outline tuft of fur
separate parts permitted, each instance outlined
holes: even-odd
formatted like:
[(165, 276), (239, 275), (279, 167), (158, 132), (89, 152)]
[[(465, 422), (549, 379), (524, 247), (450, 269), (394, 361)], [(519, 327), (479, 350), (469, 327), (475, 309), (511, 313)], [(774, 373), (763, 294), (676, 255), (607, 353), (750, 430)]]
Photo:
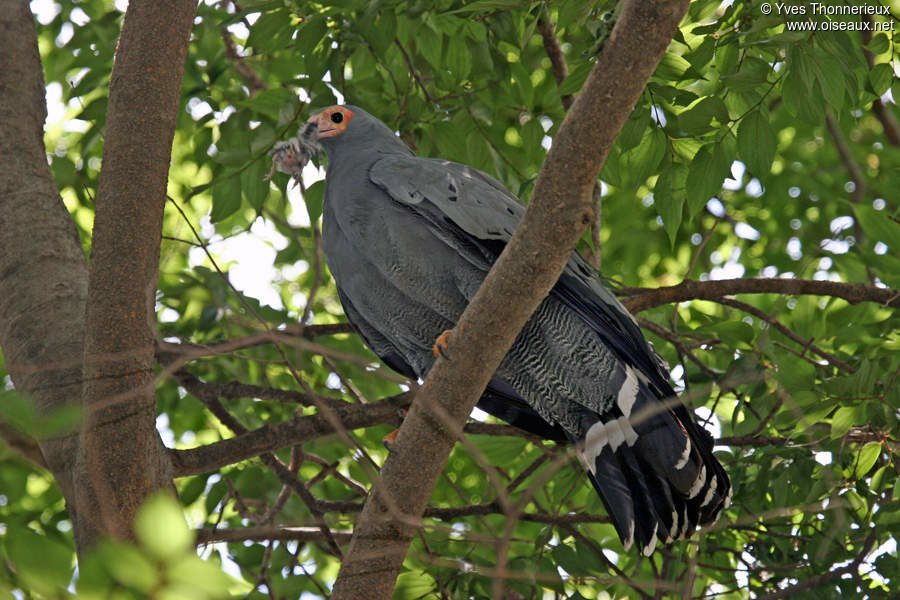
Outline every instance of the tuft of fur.
[(317, 140), (317, 125), (313, 122), (307, 122), (299, 132), (297, 136), (275, 144), (269, 153), (273, 158), (272, 167), (265, 178), (266, 181), (270, 180), (276, 171), (288, 174), (299, 184), (302, 170), (311, 159), (319, 156), (322, 150)]

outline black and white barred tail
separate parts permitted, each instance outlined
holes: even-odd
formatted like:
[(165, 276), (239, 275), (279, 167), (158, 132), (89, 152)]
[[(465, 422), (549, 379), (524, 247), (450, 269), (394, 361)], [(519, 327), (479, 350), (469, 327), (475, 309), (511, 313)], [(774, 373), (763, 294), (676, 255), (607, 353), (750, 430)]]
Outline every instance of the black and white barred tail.
[(626, 550), (636, 541), (644, 555), (651, 555), (659, 541), (665, 543), (690, 536), (698, 526), (713, 522), (730, 501), (731, 488), (727, 474), (712, 453), (713, 441), (711, 435), (697, 424), (677, 398), (660, 399), (639, 371), (625, 366), (624, 378), (612, 406), (576, 440), (578, 456), (606, 507)]

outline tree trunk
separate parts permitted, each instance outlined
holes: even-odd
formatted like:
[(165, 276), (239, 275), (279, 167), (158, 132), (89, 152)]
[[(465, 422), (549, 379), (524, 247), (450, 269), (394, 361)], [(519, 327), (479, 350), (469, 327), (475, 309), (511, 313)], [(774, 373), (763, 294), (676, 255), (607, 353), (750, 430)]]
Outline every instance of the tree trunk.
[(196, 7), (195, 0), (181, 0), (166, 2), (131, 1), (126, 13), (111, 76), (102, 168), (99, 179), (91, 254), (91, 265), (85, 326), (84, 391), (85, 421), (81, 438), (77, 477), (90, 485), (78, 485), (78, 501), (82, 524), (81, 539), (89, 544), (98, 533), (130, 539), (134, 514), (147, 497), (171, 486), (173, 466), (155, 428), (156, 410), (154, 366), (155, 334), (155, 298), (164, 203), (185, 58)]
[[(60, 199), (49, 168), (43, 143), (44, 85), (34, 23), (26, 2), (0, 1), (0, 118), (3, 128), (0, 145), (5, 160), (0, 161), (0, 344), (17, 391), (31, 396), (41, 416), (72, 402), (84, 407), (81, 431), (38, 442), (42, 455), (66, 498), (79, 553), (103, 535), (131, 538), (134, 513), (151, 493), (171, 487), (172, 464), (155, 428), (154, 350), (155, 346), (155, 295), (163, 208), (185, 56), (196, 7), (194, 0), (164, 2), (132, 1), (126, 14), (112, 74), (102, 170), (98, 190), (90, 273), (73, 222)], [(0, 432), (16, 437), (15, 444), (27, 446), (27, 438), (5, 427)]]
[[(43, 125), (46, 115), (44, 84), (33, 18), (25, 2), (3, 2), (0, 11), (0, 119), (2, 130), (0, 137), (0, 242), (0, 340), (9, 373), (18, 391), (30, 395), (39, 415), (47, 415), (67, 404), (80, 404), (85, 300), (87, 295), (88, 269), (75, 226), (60, 198), (49, 168), (43, 142)], [(73, 433), (39, 441), (41, 453), (65, 496), (73, 521), (78, 520), (73, 503), (73, 471), (78, 435)]]

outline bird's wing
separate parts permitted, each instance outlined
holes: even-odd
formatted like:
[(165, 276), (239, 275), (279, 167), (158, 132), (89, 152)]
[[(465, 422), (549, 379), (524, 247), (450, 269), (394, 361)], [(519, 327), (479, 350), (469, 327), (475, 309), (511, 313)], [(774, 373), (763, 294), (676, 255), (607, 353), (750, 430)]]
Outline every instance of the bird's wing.
[(508, 241), (526, 208), (495, 179), (478, 170), (458, 163), (437, 159), (427, 159), (401, 155), (389, 155), (375, 163), (370, 170), (370, 179), (393, 197), (396, 201), (410, 205), (421, 211), (425, 211), (425, 216), (445, 218), (471, 236), (479, 240), (495, 240)]
[(337, 292), (345, 313), (350, 323), (368, 346), (386, 365), (395, 371), (413, 380), (417, 377), (413, 368), (404, 358), (402, 354), (393, 343), (381, 334), (378, 329), (368, 322), (356, 308), (346, 294), (338, 287)]
[[(496, 180), (483, 172), (461, 164), (437, 159), (425, 159), (400, 155), (389, 155), (375, 163), (369, 172), (370, 180), (397, 201), (410, 206), (418, 214), (432, 224), (435, 231), (446, 243), (451, 244), (461, 258), (477, 266), (486, 273), (512, 234), (526, 208)], [(567, 436), (559, 426), (548, 423), (536, 412), (505, 382), (495, 378), (488, 385), (478, 404), (479, 408), (519, 428), (553, 441), (567, 441)], [(461, 282), (464, 294), (470, 299), (478, 289), (478, 281), (469, 286)]]
[[(409, 205), (444, 233), (458, 233), (452, 240), (461, 254), (470, 261), (483, 260), (487, 269), (510, 238), (526, 208), (496, 179), (476, 169), (446, 160), (419, 158), (401, 155), (390, 155), (376, 162), (370, 170), (370, 179), (397, 201)], [(602, 285), (593, 269), (577, 254), (573, 254), (558, 282), (551, 292), (577, 313), (598, 332), (608, 347), (627, 363), (640, 369), (667, 395), (674, 395), (667, 382), (668, 375), (661, 368), (661, 360), (646, 341), (633, 318), (611, 292)]]

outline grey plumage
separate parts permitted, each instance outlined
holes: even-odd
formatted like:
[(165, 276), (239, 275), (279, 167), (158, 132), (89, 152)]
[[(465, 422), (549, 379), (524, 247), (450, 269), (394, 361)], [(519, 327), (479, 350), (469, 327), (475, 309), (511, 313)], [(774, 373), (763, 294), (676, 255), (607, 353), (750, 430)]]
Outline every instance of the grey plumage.
[[(659, 360), (628, 313), (581, 258), (573, 254), (560, 280), (520, 333), (479, 403), (481, 408), (513, 424), (550, 439), (572, 441), (626, 548), (635, 539), (648, 555), (657, 543), (690, 535), (698, 525), (711, 522), (727, 503), (731, 484), (712, 452), (712, 440), (677, 400)], [(515, 229), (525, 207), (495, 179), (470, 167), (442, 160), (417, 158), (384, 124), (356, 106), (327, 108), (309, 121), (318, 128), (318, 142), (328, 156), (323, 224), (324, 251), (347, 316), (369, 347), (391, 367), (409, 377), (424, 377), (433, 363), (432, 346), (440, 332), (452, 328)]]

